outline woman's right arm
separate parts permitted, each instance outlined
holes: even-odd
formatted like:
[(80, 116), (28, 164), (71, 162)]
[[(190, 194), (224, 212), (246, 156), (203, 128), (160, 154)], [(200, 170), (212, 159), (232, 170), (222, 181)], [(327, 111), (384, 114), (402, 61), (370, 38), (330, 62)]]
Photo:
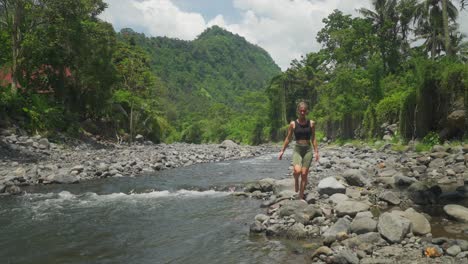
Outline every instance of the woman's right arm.
[(279, 155), (278, 159), (281, 160), (285, 150), (287, 147), (291, 138), (292, 138), (292, 134), (294, 129), (294, 121), (292, 121), (289, 126), (288, 128), (288, 132), (286, 137), (284, 141), (284, 143)]

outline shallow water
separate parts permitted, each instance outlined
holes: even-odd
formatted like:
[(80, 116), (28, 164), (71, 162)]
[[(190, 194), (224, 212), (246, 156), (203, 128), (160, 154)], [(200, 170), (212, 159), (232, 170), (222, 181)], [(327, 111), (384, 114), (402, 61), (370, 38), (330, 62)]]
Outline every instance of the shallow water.
[(76, 185), (53, 185), (27, 188), (27, 195), (0, 198), (0, 258), (3, 263), (284, 263), (288, 262), (305, 263), (307, 258), (295, 249), (297, 244), (267, 239), (263, 236), (249, 236), (249, 226), (255, 215), (263, 211), (258, 200), (235, 197), (225, 190), (242, 183), (268, 177), (283, 178), (287, 172), (289, 160), (277, 161), (274, 154), (252, 159), (220, 163), (202, 164), (159, 172), (152, 175), (135, 178), (116, 178), (86, 182)]

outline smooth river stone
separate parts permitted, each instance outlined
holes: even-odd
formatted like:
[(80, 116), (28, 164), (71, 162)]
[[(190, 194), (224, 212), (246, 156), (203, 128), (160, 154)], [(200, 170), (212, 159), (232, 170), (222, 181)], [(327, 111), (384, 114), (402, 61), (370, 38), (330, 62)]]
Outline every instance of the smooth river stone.
[(344, 185), (339, 182), (333, 177), (329, 177), (320, 181), (317, 187), (319, 193), (322, 194), (332, 195), (336, 193), (345, 193), (346, 189)]
[(449, 205), (444, 206), (444, 210), (448, 215), (452, 217), (457, 221), (461, 222), (468, 223), (468, 208), (465, 207), (460, 205), (451, 204)]
[(335, 208), (336, 214), (340, 217), (346, 215), (353, 217), (359, 212), (368, 211), (370, 206), (366, 203), (349, 200), (347, 200), (339, 203)]
[(393, 243), (397, 243), (401, 242), (404, 238), (410, 231), (411, 223), (409, 220), (397, 214), (387, 212), (382, 214), (379, 218), (378, 224), (377, 228), (380, 234), (389, 241)]

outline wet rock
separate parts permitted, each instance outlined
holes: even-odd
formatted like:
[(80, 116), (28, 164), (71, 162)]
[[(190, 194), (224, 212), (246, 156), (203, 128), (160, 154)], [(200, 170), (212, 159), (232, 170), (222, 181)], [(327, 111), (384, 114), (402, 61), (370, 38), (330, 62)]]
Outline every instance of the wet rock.
[(396, 205), (400, 204), (401, 201), (397, 194), (393, 192), (389, 191), (384, 191), (379, 195), (379, 199), (389, 203), (389, 204)]
[(15, 195), (21, 194), (21, 190), (20, 187), (19, 187), (15, 185), (9, 185), (11, 186), (6, 186), (4, 192), (8, 194)]
[(408, 192), (409, 196), (415, 203), (420, 204), (434, 204), (436, 203), (438, 198), (442, 192), (442, 190), (439, 185), (435, 185), (430, 187), (421, 182), (415, 182), (408, 187)]
[(332, 195), (336, 193), (345, 193), (346, 189), (344, 185), (339, 182), (333, 177), (329, 177), (320, 181), (317, 187), (319, 193), (322, 194)]
[(265, 231), (265, 226), (259, 222), (257, 221), (253, 223), (250, 226), (250, 233), (261, 233)]
[(393, 243), (397, 243), (401, 242), (406, 235), (410, 230), (411, 222), (407, 219), (400, 216), (396, 214), (386, 212), (382, 214), (379, 218), (378, 225), (378, 230), (381, 235), (389, 241)]
[(468, 223), (468, 208), (465, 207), (460, 205), (451, 204), (444, 206), (444, 210), (448, 215), (452, 217), (457, 221), (461, 222)]
[(347, 200), (339, 203), (335, 208), (336, 214), (340, 217), (346, 215), (353, 217), (359, 212), (368, 211), (370, 206), (366, 203), (349, 200)]
[(286, 233), (286, 237), (292, 239), (302, 239), (307, 238), (308, 233), (305, 228), (305, 226), (301, 223), (296, 223), (287, 229)]
[(255, 220), (261, 223), (263, 223), (268, 220), (269, 220), (269, 217), (266, 215), (262, 214), (258, 214), (255, 216)]
[(275, 180), (271, 178), (264, 178), (266, 179), (262, 179), (258, 182), (260, 186), (262, 192), (268, 192), (273, 191), (273, 187), (275, 183)]

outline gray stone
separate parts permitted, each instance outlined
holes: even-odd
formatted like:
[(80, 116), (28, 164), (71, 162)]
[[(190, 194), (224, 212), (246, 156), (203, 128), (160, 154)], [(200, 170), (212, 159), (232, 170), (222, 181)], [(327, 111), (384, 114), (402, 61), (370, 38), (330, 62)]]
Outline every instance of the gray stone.
[(387, 169), (380, 172), (378, 176), (381, 177), (391, 177), (397, 174), (398, 173), (395, 169), (391, 168), (389, 169)]
[(366, 178), (366, 172), (362, 170), (353, 169), (349, 169), (345, 171), (344, 170), (343, 176), (348, 184), (353, 186), (357, 186), (361, 187), (367, 185), (368, 183), (367, 179)]
[(289, 216), (295, 213), (296, 213), (296, 211), (304, 209), (307, 207), (307, 203), (305, 201), (301, 200), (285, 200), (279, 210), (279, 216), (282, 217)]
[(461, 250), (460, 246), (456, 245), (454, 245), (446, 249), (446, 253), (451, 256), (457, 256), (461, 251)]
[(303, 224), (301, 223), (295, 223), (295, 224), (288, 228), (287, 229), (286, 233), (286, 237), (292, 239), (302, 239), (307, 238), (307, 234), (308, 234)]
[(267, 215), (263, 214), (258, 214), (255, 216), (255, 220), (261, 223), (263, 223), (269, 219), (269, 217)]
[(422, 214), (417, 212), (412, 208), (408, 208), (408, 209), (404, 211), (402, 215), (406, 218), (411, 221), (413, 234), (418, 235), (425, 235), (429, 233), (431, 233), (431, 226), (427, 218)]
[(339, 182), (333, 177), (329, 177), (320, 181), (317, 187), (319, 193), (322, 194), (332, 195), (336, 193), (345, 193), (346, 189), (344, 185)]
[(434, 145), (431, 150), (431, 152), (446, 152), (447, 150), (444, 146), (438, 145)]
[(371, 232), (369, 233), (368, 233), (349, 238), (343, 241), (342, 242), (343, 245), (349, 248), (354, 248), (368, 252), (371, 251), (374, 246), (382, 246), (387, 244), (387, 242), (383, 239), (379, 233), (375, 232)]
[(220, 145), (221, 148), (238, 148), (236, 147), (240, 146), (231, 140), (224, 140)]
[(3, 192), (14, 195), (21, 194), (21, 190), (20, 187), (19, 187), (15, 185), (9, 185), (11, 186), (6, 186), (5, 191)]
[(350, 228), (352, 233), (361, 234), (363, 234), (376, 231), (377, 229), (377, 222), (373, 219), (369, 217), (361, 217), (357, 218), (357, 216), (352, 222)]
[(262, 193), (263, 192), (268, 192), (273, 191), (273, 185), (275, 184), (275, 180), (271, 178), (266, 178), (258, 181), (259, 184), (261, 188)]
[(48, 149), (50, 148), (50, 144), (47, 138), (41, 138), (40, 140), (39, 138), (38, 145), (40, 149)]
[(417, 182), (417, 180), (413, 178), (401, 175), (397, 175), (395, 176), (394, 177), (394, 181), (395, 185), (400, 186), (408, 186), (415, 182)]
[(433, 160), (429, 163), (429, 168), (442, 168), (444, 167), (446, 163), (444, 159), (441, 158), (437, 158)]
[(251, 224), (249, 230), (250, 228), (250, 233), (260, 233), (266, 230), (265, 226), (260, 223), (261, 222), (256, 221), (255, 222)]
[(78, 166), (74, 166), (70, 171), (78, 171), (76, 172), (80, 173), (84, 170), (84, 166), (80, 165), (76, 165)]
[(348, 200), (347, 201), (343, 201), (338, 204), (335, 208), (336, 214), (341, 217), (341, 216), (348, 215), (352, 217), (353, 217), (359, 212), (368, 211), (370, 207), (367, 203), (360, 202)]
[(345, 250), (341, 250), (334, 255), (334, 263), (341, 264), (359, 264), (359, 259), (355, 253), (348, 249), (343, 249)]
[(344, 233), (348, 234), (349, 232), (351, 222), (346, 218), (340, 218), (340, 219), (322, 234), (322, 236), (324, 239), (324, 243), (329, 245), (335, 241), (336, 241), (337, 235), (340, 233)]
[(395, 262), (394, 260), (383, 258), (375, 258), (368, 257), (361, 259), (360, 264), (394, 264)]
[(329, 256), (333, 254), (333, 250), (326, 246), (322, 246), (315, 250), (316, 251), (312, 254), (311, 259), (312, 259), (321, 255), (324, 255)]
[(294, 191), (294, 179), (292, 178), (288, 178), (286, 179), (278, 180), (274, 182), (273, 189), (274, 194), (277, 195), (283, 191), (287, 190), (295, 192)]
[(467, 240), (457, 239), (456, 242), (457, 245), (459, 245), (462, 251), (468, 251), (468, 242)]
[(443, 209), (448, 215), (452, 217), (457, 221), (461, 222), (468, 223), (468, 208), (465, 207), (460, 205), (452, 204), (448, 204), (450, 205), (445, 205)]
[(337, 204), (343, 201), (348, 200), (349, 200), (349, 197), (346, 195), (341, 193), (338, 193), (331, 195), (328, 199), (334, 203), (335, 204)]
[(384, 191), (379, 195), (379, 199), (380, 199), (389, 203), (393, 205), (396, 205), (400, 204), (401, 201), (397, 194), (393, 192), (389, 191)]
[(443, 159), (449, 155), (449, 153), (445, 152), (434, 152), (430, 154), (430, 157), (434, 159)]
[(381, 235), (389, 241), (393, 243), (397, 243), (401, 242), (406, 235), (410, 231), (411, 223), (408, 219), (402, 217), (396, 214), (386, 212), (382, 214), (379, 218), (378, 225), (378, 230)]

